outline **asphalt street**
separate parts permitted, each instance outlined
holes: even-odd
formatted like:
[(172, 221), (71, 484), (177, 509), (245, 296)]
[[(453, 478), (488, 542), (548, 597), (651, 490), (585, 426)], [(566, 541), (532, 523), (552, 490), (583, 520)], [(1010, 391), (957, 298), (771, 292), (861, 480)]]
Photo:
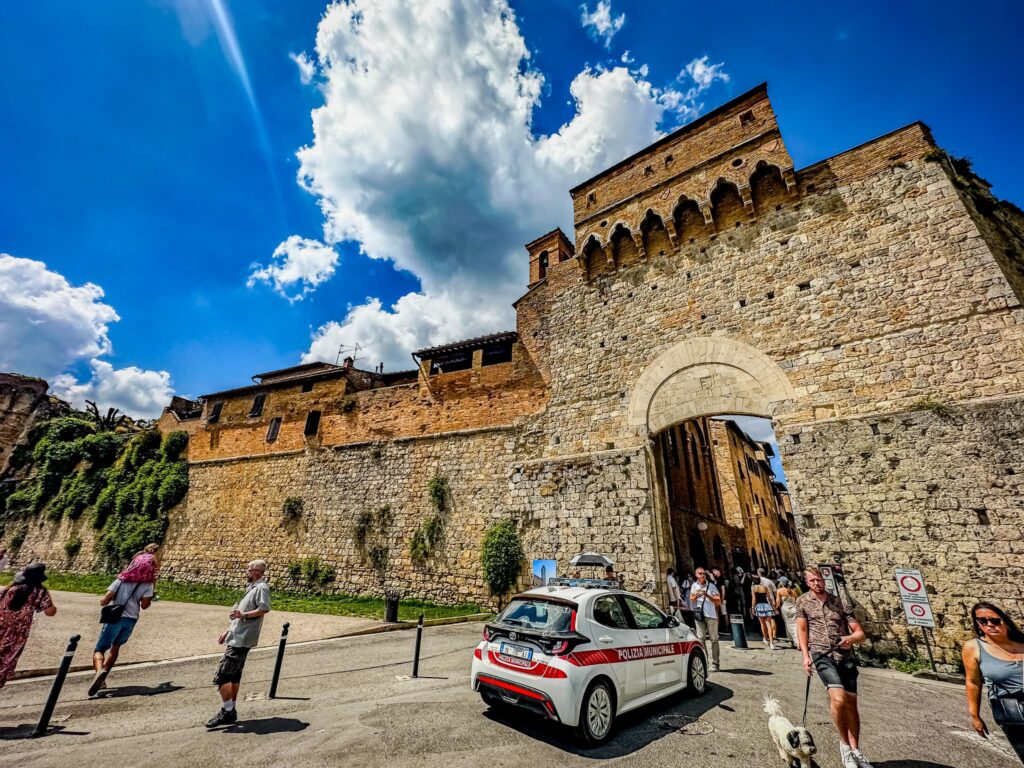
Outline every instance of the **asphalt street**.
[[(274, 658), (273, 649), (253, 651), (243, 682), (238, 725), (208, 733), (203, 724), (220, 705), (211, 682), (217, 659), (211, 657), (116, 668), (102, 697), (87, 699), (88, 674), (70, 675), (46, 737), (29, 739), (52, 680), (13, 681), (0, 691), (0, 766), (26, 768), (49, 766), (323, 766), (456, 767), (461, 766), (587, 766), (598, 762), (617, 766), (726, 768), (783, 766), (768, 737), (759, 699), (767, 691), (777, 696), (792, 719), (800, 718), (805, 680), (795, 651), (735, 650), (723, 645), (723, 671), (713, 676), (707, 694), (699, 699), (672, 698), (623, 717), (611, 742), (595, 750), (580, 750), (566, 731), (527, 716), (490, 713), (469, 687), (470, 654), (482, 631), (479, 623), (428, 628), (425, 632), (419, 679), (410, 679), (414, 631), (312, 642), (289, 648), (277, 700), (266, 699)], [(878, 768), (1011, 768), (1019, 765), (1001, 737), (983, 741), (971, 732), (960, 687), (870, 669), (861, 675), (863, 748)], [(815, 680), (807, 719), (820, 747), (820, 768), (838, 768), (837, 742), (829, 724), (825, 692)]]

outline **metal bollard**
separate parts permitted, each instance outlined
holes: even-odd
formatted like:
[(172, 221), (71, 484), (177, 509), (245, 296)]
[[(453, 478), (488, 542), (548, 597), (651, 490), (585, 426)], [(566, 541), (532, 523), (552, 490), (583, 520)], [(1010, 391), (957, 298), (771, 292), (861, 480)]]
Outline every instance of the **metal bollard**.
[(748, 648), (743, 616), (739, 614), (729, 614), (732, 635), (735, 649), (744, 649)]
[(412, 678), (418, 678), (419, 663), (424, 619), (422, 612), (419, 616), (416, 631), (416, 637), (414, 655)]
[(76, 651), (81, 635), (75, 635), (70, 638), (66, 649), (39, 721), (31, 737), (37, 737), (45, 735), (48, 726), (70, 666)]
[(273, 675), (269, 692), (268, 698), (272, 699), (276, 697), (279, 678), (282, 666), (289, 628), (290, 624), (286, 622), (283, 625)]

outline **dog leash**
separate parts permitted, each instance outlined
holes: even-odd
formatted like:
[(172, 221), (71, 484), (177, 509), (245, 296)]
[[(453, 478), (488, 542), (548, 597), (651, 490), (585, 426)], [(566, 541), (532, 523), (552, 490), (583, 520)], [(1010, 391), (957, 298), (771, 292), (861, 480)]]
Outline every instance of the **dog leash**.
[(811, 676), (808, 674), (807, 678), (805, 690), (805, 698), (802, 718), (801, 719), (801, 726), (805, 726), (805, 722), (807, 713), (809, 696), (810, 685), (811, 681)]

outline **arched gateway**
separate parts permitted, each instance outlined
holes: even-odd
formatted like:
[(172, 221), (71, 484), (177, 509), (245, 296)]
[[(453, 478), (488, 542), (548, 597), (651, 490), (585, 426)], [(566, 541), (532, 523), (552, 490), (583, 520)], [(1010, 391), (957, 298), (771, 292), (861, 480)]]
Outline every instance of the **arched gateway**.
[(663, 353), (645, 369), (639, 378), (630, 399), (629, 420), (633, 426), (646, 427), (650, 435), (674, 424), (701, 416), (736, 414), (772, 417), (779, 402), (795, 399), (796, 392), (783, 371), (775, 361), (751, 346), (728, 338), (700, 337), (681, 341)]

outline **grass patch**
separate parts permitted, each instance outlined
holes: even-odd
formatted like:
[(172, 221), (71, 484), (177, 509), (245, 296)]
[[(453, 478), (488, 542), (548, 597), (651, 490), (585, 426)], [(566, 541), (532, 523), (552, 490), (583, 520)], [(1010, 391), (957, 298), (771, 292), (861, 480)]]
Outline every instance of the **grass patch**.
[[(272, 587), (272, 605), (274, 610), (381, 619), (384, 615), (384, 599), (379, 597), (339, 594), (309, 594), (276, 589)], [(157, 584), (157, 593), (162, 600), (213, 605), (230, 606), (239, 600), (243, 592), (241, 584), (236, 588), (212, 585), (175, 582), (162, 579)], [(115, 576), (100, 574), (74, 574), (48, 571), (47, 587), (52, 590), (103, 594)], [(409, 599), (400, 601), (399, 620), (415, 620), (421, 612), (426, 619), (445, 618), (480, 613), (477, 604), (465, 604), (452, 606), (440, 605), (420, 600)], [(12, 573), (1, 573), (0, 585), (10, 584)]]

